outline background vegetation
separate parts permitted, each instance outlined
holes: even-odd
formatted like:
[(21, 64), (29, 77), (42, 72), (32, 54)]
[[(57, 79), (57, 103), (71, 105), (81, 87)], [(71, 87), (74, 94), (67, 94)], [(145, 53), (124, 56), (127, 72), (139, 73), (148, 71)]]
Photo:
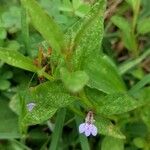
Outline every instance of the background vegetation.
[[(105, 0), (38, 0), (37, 2), (34, 0), (0, 0), (0, 150), (70, 150), (101, 150), (150, 150), (150, 66), (150, 7), (149, 0), (107, 0), (107, 4)], [(78, 132), (78, 128), (79, 124), (83, 123), (87, 113), (91, 109), (94, 113), (95, 124), (98, 129), (97, 137), (86, 137)], [(27, 105), (32, 102), (36, 104), (32, 111), (28, 111)]]

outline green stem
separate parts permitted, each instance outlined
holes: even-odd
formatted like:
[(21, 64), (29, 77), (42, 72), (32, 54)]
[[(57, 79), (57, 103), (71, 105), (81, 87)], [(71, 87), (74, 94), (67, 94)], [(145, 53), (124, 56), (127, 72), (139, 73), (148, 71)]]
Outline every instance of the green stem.
[(54, 77), (52, 77), (52, 76), (45, 72), (43, 72), (42, 75), (47, 79), (51, 81), (54, 81)]
[(29, 40), (29, 32), (28, 17), (26, 8), (22, 5), (21, 10), (21, 19), (22, 33), (22, 37), (25, 47), (27, 53), (30, 57), (31, 51), (30, 53)]
[(84, 117), (84, 114), (80, 111), (74, 107), (69, 106), (69, 109), (73, 112), (79, 116)]
[(91, 108), (93, 108), (93, 105), (86, 96), (85, 92), (84, 91), (83, 89), (79, 94), (80, 100), (87, 106)]
[(134, 33), (136, 28), (137, 20), (140, 8), (140, 0), (137, 0), (134, 8), (133, 9), (134, 16), (133, 16), (132, 29), (133, 34)]

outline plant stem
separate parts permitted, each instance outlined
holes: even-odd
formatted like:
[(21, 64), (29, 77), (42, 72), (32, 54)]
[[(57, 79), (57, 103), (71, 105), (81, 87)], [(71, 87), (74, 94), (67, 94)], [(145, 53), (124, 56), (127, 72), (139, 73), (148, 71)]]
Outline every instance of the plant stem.
[(91, 108), (93, 108), (93, 105), (86, 96), (85, 92), (84, 91), (83, 89), (79, 94), (80, 100), (86, 105)]
[(139, 12), (140, 6), (140, 0), (137, 0), (137, 1), (133, 7), (133, 14), (132, 27), (132, 31), (131, 35), (133, 38), (133, 48), (134, 52), (133, 50), (134, 54), (134, 56), (136, 59), (139, 55), (138, 43), (135, 32), (136, 28), (137, 20)]

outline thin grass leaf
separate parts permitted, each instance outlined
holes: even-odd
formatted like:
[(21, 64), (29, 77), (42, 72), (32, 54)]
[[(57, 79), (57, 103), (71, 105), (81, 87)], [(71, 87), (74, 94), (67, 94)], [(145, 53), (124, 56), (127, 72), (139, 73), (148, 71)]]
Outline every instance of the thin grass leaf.
[(133, 93), (136, 92), (145, 86), (145, 85), (150, 83), (150, 74), (147, 75), (141, 80), (136, 84), (129, 90), (129, 93)]
[(149, 56), (150, 56), (150, 49), (146, 50), (145, 51), (142, 55), (137, 58), (136, 59), (125, 62), (119, 66), (119, 71), (121, 75), (125, 74), (125, 73), (140, 63), (146, 58)]
[(59, 110), (57, 114), (55, 126), (52, 136), (51, 144), (50, 145), (49, 150), (57, 150), (57, 146), (59, 145), (59, 141), (62, 133), (64, 122), (66, 113), (66, 109), (64, 108), (63, 108)]

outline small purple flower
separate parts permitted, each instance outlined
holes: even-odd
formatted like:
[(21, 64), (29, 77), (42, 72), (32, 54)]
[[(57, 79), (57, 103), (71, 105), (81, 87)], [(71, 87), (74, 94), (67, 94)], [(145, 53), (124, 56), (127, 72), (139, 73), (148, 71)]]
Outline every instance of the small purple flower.
[(36, 104), (32, 102), (33, 103), (30, 103), (26, 105), (29, 112), (30, 111), (31, 112), (36, 105)]
[(98, 135), (97, 134), (97, 127), (95, 125), (86, 123), (82, 123), (81, 125), (80, 123), (79, 129), (79, 133), (83, 133), (87, 136), (89, 136), (91, 134), (94, 136)]
[(91, 111), (89, 111), (85, 119), (85, 123), (83, 123), (79, 125), (79, 133), (84, 133), (87, 137), (92, 134), (94, 136), (98, 135), (97, 134), (97, 127), (93, 124), (94, 122), (93, 116), (93, 112)]

